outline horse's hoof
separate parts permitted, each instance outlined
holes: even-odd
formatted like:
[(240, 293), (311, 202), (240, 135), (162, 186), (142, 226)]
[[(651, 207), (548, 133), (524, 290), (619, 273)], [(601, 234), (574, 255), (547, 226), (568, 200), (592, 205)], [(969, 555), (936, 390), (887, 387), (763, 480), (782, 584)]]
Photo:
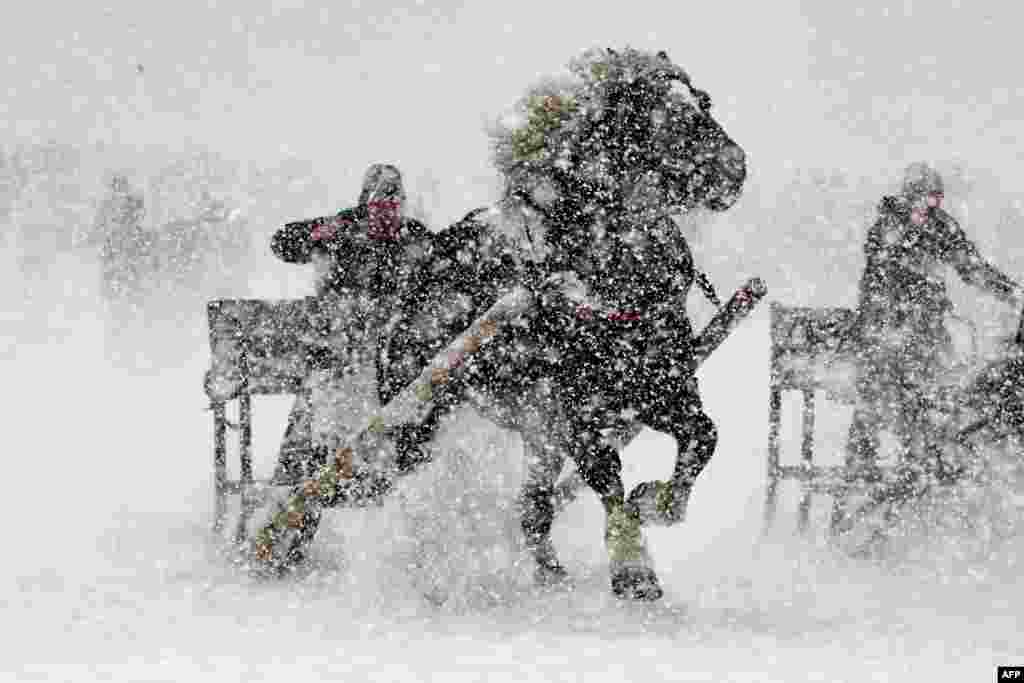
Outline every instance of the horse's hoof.
[(622, 567), (614, 571), (611, 578), (612, 591), (617, 598), (635, 601), (657, 601), (664, 595), (656, 574), (653, 569), (646, 567), (635, 567)]

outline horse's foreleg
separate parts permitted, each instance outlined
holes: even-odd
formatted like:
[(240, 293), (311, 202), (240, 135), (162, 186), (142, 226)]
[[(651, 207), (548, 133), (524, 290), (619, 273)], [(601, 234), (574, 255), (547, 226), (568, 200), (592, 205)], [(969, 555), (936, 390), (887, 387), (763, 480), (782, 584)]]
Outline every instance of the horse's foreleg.
[(626, 503), (621, 475), (621, 462), (617, 450), (602, 439), (597, 431), (588, 434), (580, 433), (581, 438), (574, 442), (573, 455), (580, 474), (589, 486), (598, 494), (605, 509), (606, 517), (605, 543), (609, 554), (612, 591), (617, 597), (634, 600), (658, 600), (663, 593), (648, 553), (641, 527), (641, 519), (636, 507)]
[(656, 499), (656, 515), (668, 524), (675, 524), (683, 521), (691, 492), (695, 481), (710, 461), (715, 451), (718, 440), (717, 428), (712, 420), (702, 411), (698, 411), (693, 415), (689, 416), (672, 431), (677, 444), (677, 457), (669, 489)]
[(640, 483), (629, 495), (629, 504), (637, 509), (643, 522), (659, 525), (674, 525), (684, 520), (687, 506), (694, 483), (710, 461), (717, 447), (718, 435), (715, 423), (704, 413), (695, 383), (687, 391), (649, 404), (649, 408), (641, 413), (640, 419), (652, 429), (671, 435), (676, 442), (676, 460), (670, 481), (653, 481)]
[(520, 496), (521, 516), (521, 525), (526, 547), (535, 559), (537, 566), (535, 577), (538, 584), (547, 585), (561, 581), (566, 577), (566, 571), (559, 562), (550, 535), (555, 515), (554, 487), (564, 461), (563, 454), (551, 446), (528, 439), (524, 437), (523, 446), (526, 463), (526, 479)]

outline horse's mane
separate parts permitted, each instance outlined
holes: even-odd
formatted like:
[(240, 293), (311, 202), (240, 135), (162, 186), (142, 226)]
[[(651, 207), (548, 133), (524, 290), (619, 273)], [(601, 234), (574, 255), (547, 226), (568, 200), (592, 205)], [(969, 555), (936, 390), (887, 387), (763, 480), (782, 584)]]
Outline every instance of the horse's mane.
[[(510, 112), (489, 129), (495, 166), (504, 179), (506, 195), (550, 216), (554, 223), (585, 223), (588, 217), (616, 212), (641, 213), (654, 206), (662, 213), (683, 209), (686, 199), (677, 193), (695, 167), (679, 140), (687, 137), (690, 112), (710, 106), (707, 94), (691, 89), (689, 76), (663, 52), (651, 53), (628, 48), (622, 51), (607, 49), (589, 50), (570, 62), (562, 73), (544, 77), (529, 87)], [(538, 194), (548, 197), (546, 202), (536, 200)]]

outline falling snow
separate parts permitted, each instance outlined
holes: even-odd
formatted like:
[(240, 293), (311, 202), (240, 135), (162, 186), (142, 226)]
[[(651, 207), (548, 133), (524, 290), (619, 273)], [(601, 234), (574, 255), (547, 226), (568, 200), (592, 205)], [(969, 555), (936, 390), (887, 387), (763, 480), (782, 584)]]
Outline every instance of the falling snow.
[[(1021, 12), (942, 3), (923, 13), (723, 4), (700, 16), (652, 2), (598, 11), (593, 5), (523, 6), (497, 20), (469, 8), (426, 13), (396, 4), (344, 10), (289, 5), (265, 16), (249, 3), (143, 11), (129, 5), (55, 15), (40, 4), (1, 34), (11, 53), (2, 69), (9, 96), (0, 144), (0, 356), (7, 393), (8, 530), (0, 593), (8, 641), (0, 667), (18, 680), (849, 680), (991, 680), (997, 665), (1023, 664), (1024, 468), (1020, 454), (1024, 375), (1016, 344), (1024, 269), (1019, 160), (1005, 142), (1024, 135), (1007, 89), (1016, 72), (980, 47), (1014, 40)], [(298, 376), (320, 408), (310, 428), (326, 444), (355, 433), (379, 414), (377, 330), (396, 320), (372, 298), (325, 293), (319, 285), (337, 263), (291, 264), (274, 257), (270, 238), (282, 226), (353, 206), (365, 166), (383, 160), (403, 168), (409, 211), (435, 235), (479, 206), (475, 237), (435, 259), (421, 244), (402, 245), (400, 261), (471, 278), (509, 266), (530, 283), (561, 247), (571, 251), (579, 272), (544, 294), (565, 332), (598, 324), (633, 325), (660, 292), (611, 286), (599, 276), (626, 263), (638, 279), (656, 275), (664, 253), (686, 258), (725, 294), (759, 276), (769, 294), (696, 371), (704, 410), (718, 429), (716, 453), (682, 501), (662, 496), (676, 460), (671, 436), (632, 424), (641, 405), (616, 408), (600, 440), (638, 434), (621, 453), (623, 484), (651, 522), (642, 531), (665, 596), (655, 603), (629, 603), (611, 595), (605, 511), (591, 490), (567, 485), (549, 538), (570, 582), (540, 589), (521, 525), (523, 484), (560, 464), (486, 412), (484, 390), (446, 418), (427, 450), (434, 460), (397, 481), (379, 506), (325, 511), (303, 573), (280, 580), (256, 580), (231, 563), (213, 532), (213, 401), (241, 392), (239, 328), (252, 333), (253, 390), (275, 393)], [(831, 497), (811, 498), (808, 532), (798, 534), (799, 486), (783, 481), (773, 526), (764, 527), (772, 382), (816, 386), (814, 465), (839, 466), (845, 459), (859, 377), (878, 414), (922, 428), (908, 437), (919, 458), (904, 508), (870, 507), (839, 542), (830, 538)], [(413, 310), (407, 324), (449, 367), (428, 389), (473, 372), (482, 338), (500, 355), (492, 386), (522, 387), (524, 368), (555, 368), (579, 349), (531, 337), (536, 311), (452, 351), (438, 341), (470, 324), (483, 304), (463, 289)], [(671, 98), (643, 114), (598, 106), (613, 79), (593, 42), (667, 53), (682, 69), (665, 89)], [(600, 408), (595, 395), (565, 406), (549, 376), (507, 402), (525, 436), (561, 429), (557, 411)], [(293, 397), (279, 394), (253, 400), (253, 457), (257, 476), (266, 479), (276, 465)], [(590, 183), (577, 208), (586, 227), (566, 237), (537, 215), (565, 209), (554, 173), (578, 173)], [(916, 160), (927, 160), (945, 182), (941, 208), (905, 199), (902, 172)], [(783, 465), (801, 462), (801, 395), (784, 392), (777, 427)], [(742, 194), (720, 174), (744, 160), (717, 139), (679, 142), (697, 124), (711, 137), (726, 130), (747, 155)], [(699, 290), (686, 301), (695, 331), (713, 321), (716, 309)], [(993, 429), (967, 450), (951, 434), (980, 417)], [(511, 213), (499, 203), (511, 177), (534, 210)], [(422, 348), (391, 359), (398, 377), (421, 372)], [(623, 69), (639, 84), (663, 63), (637, 58)], [(933, 486), (937, 464), (960, 469), (961, 486)], [(885, 467), (901, 446), (896, 428), (877, 444)], [(619, 358), (607, 367), (621, 388), (636, 365)], [(622, 231), (609, 216), (614, 205), (639, 222)], [(237, 477), (237, 431), (229, 428), (230, 477)], [(673, 272), (663, 288), (684, 291), (693, 279)], [(665, 381), (689, 377), (689, 364), (669, 364)], [(369, 272), (360, 261), (345, 276), (358, 283)], [(634, 141), (601, 148), (626, 131)], [(224, 333), (210, 347), (210, 320)], [(974, 30), (970, 40), (934, 41)], [(248, 301), (206, 308), (216, 298)]]

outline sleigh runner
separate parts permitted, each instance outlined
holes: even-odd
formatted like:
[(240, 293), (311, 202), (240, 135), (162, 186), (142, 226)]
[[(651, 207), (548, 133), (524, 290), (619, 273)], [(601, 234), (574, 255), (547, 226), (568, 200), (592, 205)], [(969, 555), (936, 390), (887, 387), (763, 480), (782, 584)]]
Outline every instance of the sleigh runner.
[[(854, 322), (854, 311), (843, 308), (824, 308), (792, 307), (772, 302), (770, 309), (771, 360), (769, 386), (769, 428), (764, 519), (766, 531), (773, 524), (777, 510), (780, 484), (786, 480), (798, 481), (802, 489), (797, 513), (799, 530), (808, 528), (811, 503), (813, 494), (842, 495), (849, 483), (848, 473), (842, 465), (824, 466), (814, 464), (815, 420), (819, 394), (824, 394), (825, 399), (848, 405), (854, 402), (852, 349), (844, 348), (843, 342)], [(780, 430), (782, 419), (783, 395), (789, 392), (799, 393), (801, 399), (800, 428), (800, 459), (798, 464), (783, 464), (781, 458)]]

